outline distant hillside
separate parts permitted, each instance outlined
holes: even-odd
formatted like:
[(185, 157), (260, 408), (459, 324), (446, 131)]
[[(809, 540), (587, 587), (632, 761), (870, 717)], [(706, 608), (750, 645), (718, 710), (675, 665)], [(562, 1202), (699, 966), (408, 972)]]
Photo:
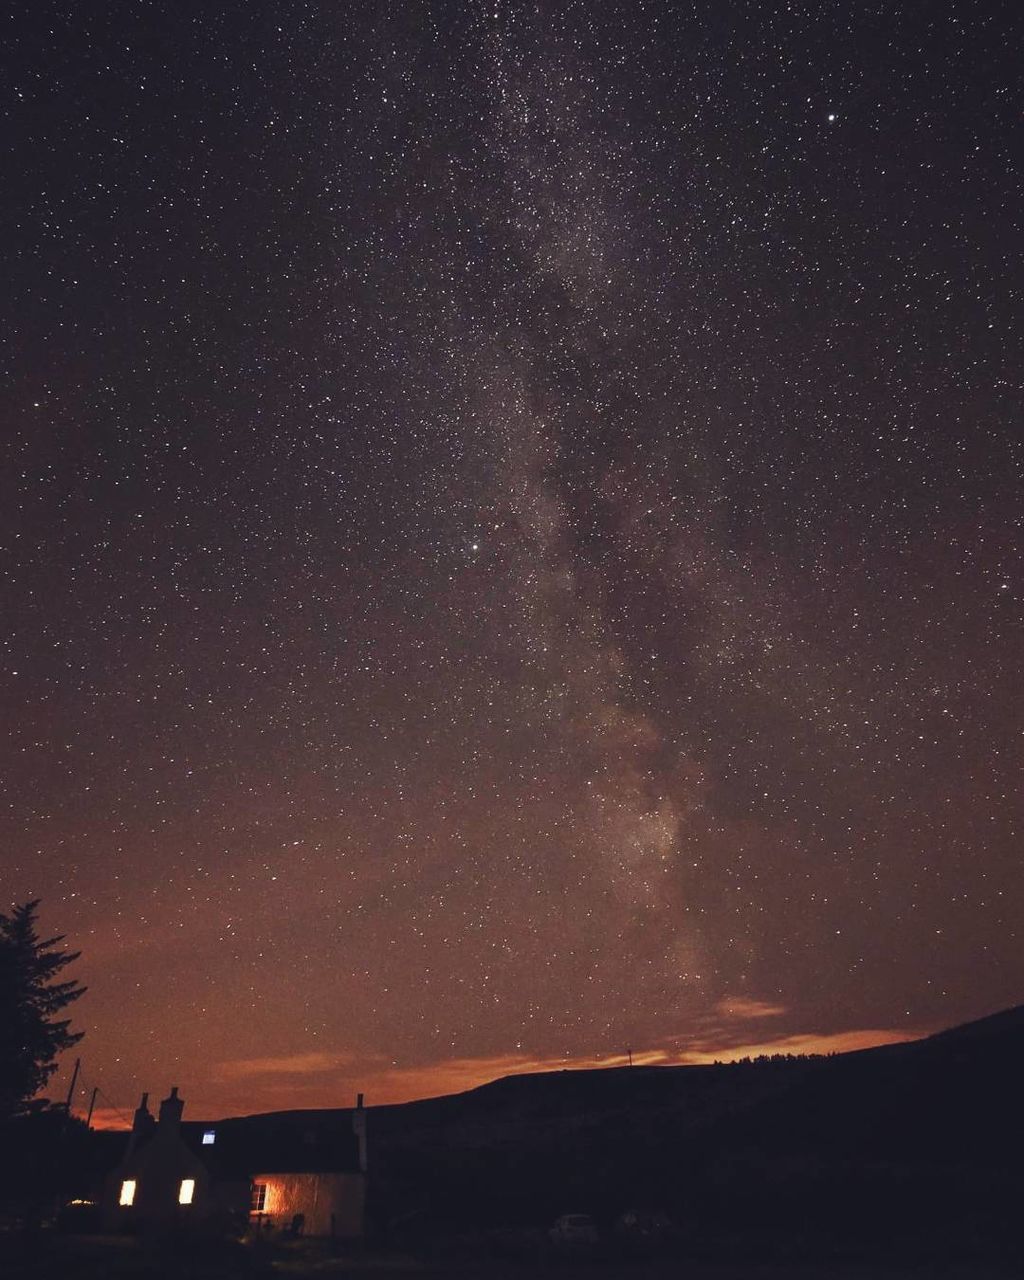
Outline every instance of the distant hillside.
[[(370, 1109), (368, 1125), (372, 1208), (379, 1230), (411, 1236), (549, 1224), (558, 1214), (581, 1210), (609, 1220), (630, 1207), (666, 1212), (697, 1250), (744, 1255), (899, 1252), (940, 1256), (1004, 1256), (1018, 1248), (1015, 1227), (1024, 1193), (1020, 1172), (1024, 1147), (1024, 1006), (922, 1040), (835, 1056), (696, 1067), (648, 1067), (578, 1070), (507, 1077), (459, 1095)], [(257, 1147), (295, 1133), (319, 1147), (349, 1140), (351, 1111), (288, 1111), (217, 1122), (218, 1139)]]
[(1024, 1042), (1024, 1005), (995, 1013), (984, 1018), (937, 1033), (921, 1043), (944, 1046), (952, 1042), (964, 1042), (995, 1037), (1005, 1049), (1016, 1041), (1018, 1049)]

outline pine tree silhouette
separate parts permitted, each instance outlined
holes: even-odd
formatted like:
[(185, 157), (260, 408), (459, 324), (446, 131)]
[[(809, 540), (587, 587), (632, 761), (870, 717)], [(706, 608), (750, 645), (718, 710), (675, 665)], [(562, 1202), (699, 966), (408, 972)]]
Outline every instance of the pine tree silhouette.
[(58, 975), (81, 954), (59, 949), (63, 936), (39, 940), (36, 916), (39, 904), (38, 899), (13, 908), (10, 914), (0, 913), (0, 1122), (20, 1112), (56, 1070), (58, 1054), (77, 1043), (84, 1033), (70, 1031), (70, 1019), (57, 1018), (58, 1014), (86, 991), (76, 980), (58, 980)]

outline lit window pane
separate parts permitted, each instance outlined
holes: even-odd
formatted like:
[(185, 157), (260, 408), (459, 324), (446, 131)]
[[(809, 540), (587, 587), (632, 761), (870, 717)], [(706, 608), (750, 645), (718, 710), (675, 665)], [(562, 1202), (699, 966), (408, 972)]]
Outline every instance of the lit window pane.
[(208, 1130), (203, 1132), (201, 1141), (203, 1145), (214, 1145), (217, 1133), (213, 1130)]
[(188, 1205), (192, 1203), (193, 1199), (195, 1184), (195, 1179), (183, 1179), (180, 1185), (178, 1201), (179, 1199), (179, 1204)]
[(121, 1185), (119, 1200), (120, 1206), (131, 1206), (134, 1201), (136, 1186), (136, 1180), (124, 1180)]

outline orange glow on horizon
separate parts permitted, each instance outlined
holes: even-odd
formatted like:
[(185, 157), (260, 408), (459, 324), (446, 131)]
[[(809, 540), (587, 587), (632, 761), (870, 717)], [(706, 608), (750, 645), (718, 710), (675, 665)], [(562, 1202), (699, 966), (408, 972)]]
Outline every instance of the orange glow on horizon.
[[(220, 1118), (294, 1109), (319, 1109), (350, 1105), (357, 1092), (364, 1092), (374, 1105), (390, 1105), (464, 1092), (506, 1076), (623, 1067), (628, 1064), (627, 1054), (595, 1055), (572, 1058), (537, 1058), (522, 1054), (457, 1059), (407, 1067), (382, 1067), (377, 1059), (361, 1063), (349, 1054), (320, 1053), (229, 1061), (214, 1065), (212, 1082), (197, 1081), (189, 1088), (190, 1110), (205, 1122)], [(916, 1039), (931, 1032), (932, 1028), (909, 1028), (903, 1032), (886, 1029), (857, 1029), (828, 1033), (801, 1033), (725, 1046), (710, 1039), (693, 1038), (633, 1052), (634, 1066), (702, 1066), (773, 1054), (797, 1055), (843, 1053)], [(99, 1108), (92, 1119), (95, 1129), (126, 1130), (125, 1112)]]

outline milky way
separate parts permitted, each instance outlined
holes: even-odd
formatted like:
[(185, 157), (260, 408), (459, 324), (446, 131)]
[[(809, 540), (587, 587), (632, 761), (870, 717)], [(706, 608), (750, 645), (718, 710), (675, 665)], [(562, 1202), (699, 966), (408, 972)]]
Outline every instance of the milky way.
[(20, 6), (4, 61), (5, 232), (0, 700), (5, 724), (0, 897), (42, 897), (44, 920), (81, 949), (84, 1082), (101, 1086), (106, 1116), (176, 1082), (194, 1110), (216, 1112), (414, 1096), (541, 1064), (722, 1055), (739, 1046), (834, 1047), (919, 1033), (1024, 1000), (1024, 876), (1020, 866), (1021, 432), (1020, 21), (1009, 6), (465, 2), (344, 4)]

